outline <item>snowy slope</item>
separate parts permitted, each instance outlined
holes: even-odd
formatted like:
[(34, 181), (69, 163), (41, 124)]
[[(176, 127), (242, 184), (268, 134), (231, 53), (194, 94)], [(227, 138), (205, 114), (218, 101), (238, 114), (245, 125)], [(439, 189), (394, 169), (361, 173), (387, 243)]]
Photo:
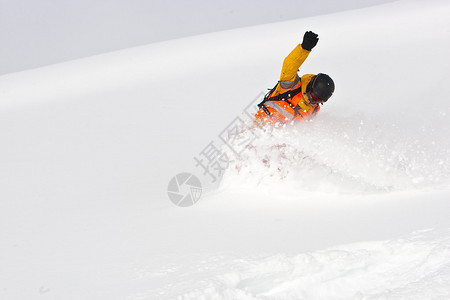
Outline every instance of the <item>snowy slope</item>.
[[(450, 298), (449, 186), (450, 182), (448, 96), (450, 29), (448, 2), (437, 1), (399, 1), (384, 5), (311, 18), (209, 34), (140, 47), (0, 77), (0, 252), (0, 299), (407, 299)], [(195, 165), (194, 159), (212, 140), (218, 144), (220, 134), (252, 101), (277, 81), (283, 59), (300, 40), (305, 30), (313, 30), (320, 34), (319, 43), (301, 69), (301, 73), (327, 72), (336, 80), (336, 93), (314, 122), (260, 134), (251, 148), (233, 159), (219, 187)], [(190, 208), (178, 208), (168, 199), (167, 186), (171, 178), (181, 172), (196, 173), (204, 187), (202, 199)], [(267, 157), (271, 168), (261, 162)]]
[(169, 1), (159, 0), (146, 1), (138, 0), (112, 0), (108, 1), (96, 0), (59, 1), (49, 0), (36, 1), (32, 0), (17, 1), (13, 0), (2, 0), (0, 4), (0, 58), (0, 75), (122, 49), (194, 35), (294, 19), (374, 5), (393, 1), (395, 0), (341, 0), (337, 3), (333, 0), (317, 0), (313, 2), (302, 2), (291, 0), (252, 0), (240, 1), (218, 0), (213, 1), (203, 0), (173, 0)]

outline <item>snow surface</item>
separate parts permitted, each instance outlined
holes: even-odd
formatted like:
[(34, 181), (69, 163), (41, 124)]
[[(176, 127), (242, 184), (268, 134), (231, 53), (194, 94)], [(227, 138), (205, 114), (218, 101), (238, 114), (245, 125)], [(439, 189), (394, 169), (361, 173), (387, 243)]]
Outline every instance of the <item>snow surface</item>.
[(0, 75), (24, 70), (84, 57), (146, 44), (223, 30), (282, 21), (370, 6), (395, 0), (317, 0), (313, 1), (281, 0), (216, 0), (212, 1), (208, 0), (153, 0), (149, 1), (137, 0), (39, 0), (0, 0), (0, 7), (0, 66)]
[[(403, 1), (367, 8), (168, 41), (0, 77), (0, 260), (0, 299), (450, 299), (450, 181), (448, 95), (450, 28), (448, 1)], [(277, 81), (283, 59), (300, 40), (305, 30), (319, 32), (319, 43), (301, 69), (301, 73), (329, 73), (336, 81), (336, 93), (313, 122), (283, 128), (246, 130), (237, 138), (244, 141), (257, 136), (238, 158), (224, 145), (231, 161), (219, 186), (193, 161), (211, 141), (220, 146), (220, 135), (244, 109)], [(181, 172), (195, 173), (203, 183), (203, 196), (194, 206), (179, 208), (168, 199), (167, 186), (172, 177)]]

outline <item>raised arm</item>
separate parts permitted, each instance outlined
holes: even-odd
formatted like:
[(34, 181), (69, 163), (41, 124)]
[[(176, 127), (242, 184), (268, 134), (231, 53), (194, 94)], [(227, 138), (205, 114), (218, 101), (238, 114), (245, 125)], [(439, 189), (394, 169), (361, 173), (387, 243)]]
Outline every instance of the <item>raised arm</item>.
[(311, 51), (312, 48), (317, 44), (318, 40), (318, 35), (308, 30), (304, 35), (302, 44), (299, 44), (285, 59), (283, 63), (282, 72), (281, 71), (280, 81), (289, 81), (294, 82), (297, 76), (297, 72), (300, 67), (306, 59)]

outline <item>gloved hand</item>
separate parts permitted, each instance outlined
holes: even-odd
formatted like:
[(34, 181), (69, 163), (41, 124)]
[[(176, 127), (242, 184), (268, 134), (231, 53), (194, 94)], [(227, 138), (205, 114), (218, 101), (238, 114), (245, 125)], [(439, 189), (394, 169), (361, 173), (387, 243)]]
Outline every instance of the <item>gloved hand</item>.
[(307, 31), (304, 35), (302, 44), (302, 48), (306, 50), (311, 51), (311, 49), (315, 47), (318, 41), (319, 40), (318, 35), (311, 31)]

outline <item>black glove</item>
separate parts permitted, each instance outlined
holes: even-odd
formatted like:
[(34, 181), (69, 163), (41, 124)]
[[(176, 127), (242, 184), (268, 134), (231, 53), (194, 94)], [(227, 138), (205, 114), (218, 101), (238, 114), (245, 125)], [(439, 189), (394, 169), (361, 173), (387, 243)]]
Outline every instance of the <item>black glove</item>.
[(306, 50), (311, 51), (316, 45), (319, 39), (317, 34), (316, 34), (311, 31), (307, 31), (304, 35), (302, 44), (302, 48)]

